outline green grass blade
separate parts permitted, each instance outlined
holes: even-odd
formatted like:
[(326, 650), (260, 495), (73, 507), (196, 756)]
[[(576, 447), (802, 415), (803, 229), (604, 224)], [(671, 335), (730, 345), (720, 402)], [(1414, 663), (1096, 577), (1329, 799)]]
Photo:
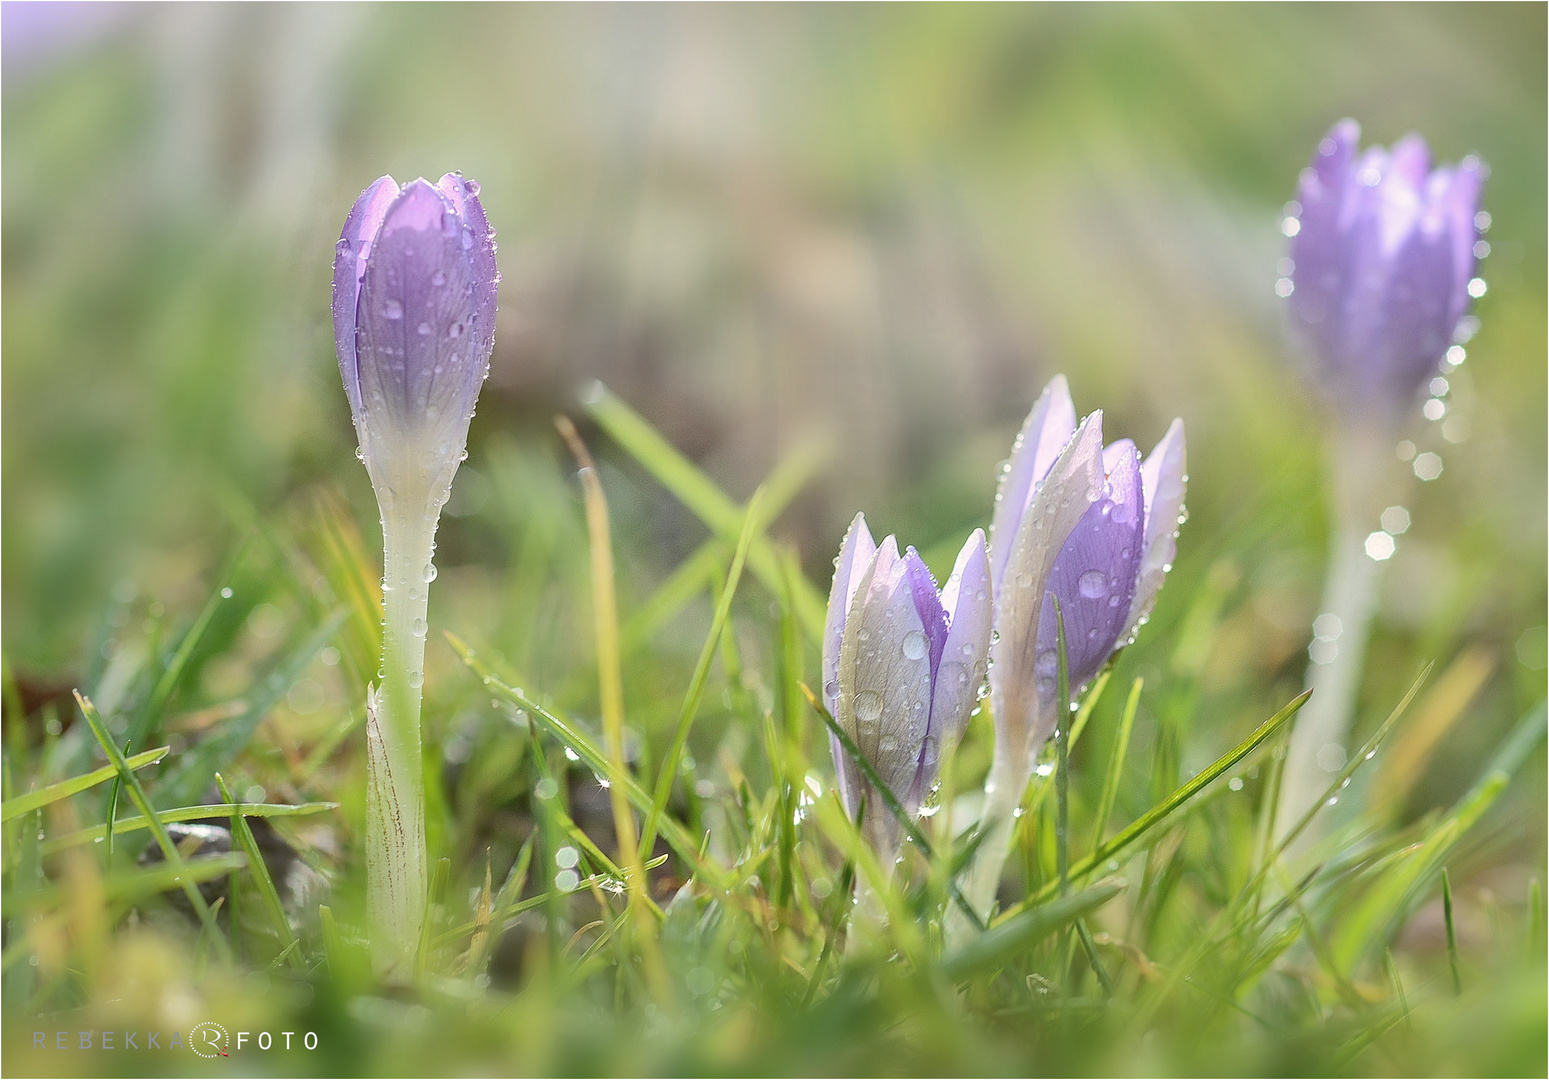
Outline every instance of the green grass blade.
[(1136, 678), (1127, 699), (1106, 775), (1095, 818), (1092, 845), (1094, 851), (1101, 846), (1106, 827), (1117, 799), (1118, 789), (1143, 685), (1143, 679)]
[[(737, 504), (632, 409), (598, 382), (584, 404), (593, 419), (711, 530), (729, 544), (738, 531), (743, 515)], [(805, 630), (815, 641), (821, 636), (826, 600), (810, 582), (805, 581), (796, 602)], [(780, 590), (780, 568), (774, 546), (759, 542), (749, 554), (749, 565), (766, 589), (777, 596)], [(780, 487), (770, 483), (776, 494), (821, 462), (827, 456), (814, 445), (809, 460), (800, 460), (789, 469), (790, 481), (783, 478)]]
[[(1304, 691), (1257, 729), (1246, 739), (1180, 787), (1112, 839), (1095, 850), (1071, 869), (1072, 880), (1085, 876), (1139, 839), (1256, 749), (1295, 714), (1310, 696), (1310, 691)], [(1011, 908), (1001, 919), (1008, 918), (1045, 899), (1052, 889), (1046, 885), (1039, 892)]]
[(761, 487), (750, 500), (725, 584), (715, 611), (709, 633), (702, 648), (681, 709), (677, 728), (661, 766), (651, 809), (647, 816), (640, 843), (642, 852), (649, 852), (656, 836), (657, 824), (670, 798), (681, 758), (697, 713), (715, 653), (727, 620), (750, 546), (763, 526), (759, 511), (764, 492)]
[(230, 946), (215, 926), (213, 914), (196, 885), (185, 876), (177, 879), (178, 872), (187, 870), (187, 863), (171, 839), (134, 772), (129, 766), (107, 729), (106, 724), (88, 698), (76, 690), (75, 698), (94, 735), (119, 773), (128, 789), (130, 797), (147, 821), (168, 865), (200, 919), (204, 929), (215, 943), (224, 960), (231, 962)]
[(189, 661), (221, 605), (230, 595), (230, 586), (249, 546), (250, 540), (246, 540), (236, 551), (200, 613), (184, 635), (175, 653), (166, 666), (147, 700), (137, 713), (129, 728), (129, 741), (143, 743), (148, 737), (157, 719), (179, 684)]
[[(266, 863), (243, 813), (233, 797), (223, 776), (217, 772), (216, 781), (223, 800), (237, 807), (231, 816), (231, 831), (248, 859), (248, 867), (278, 933), (281, 946), (287, 949), (296, 941)], [(299, 958), (292, 952), (292, 967), (299, 967)]]
[[(111, 764), (91, 771), (6, 800), (0, 807), (0, 822), (8, 821), (17, 816), (76, 794), (103, 782), (120, 776), (117, 767)], [(133, 771), (158, 762), (169, 752), (169, 747), (163, 746), (128, 757), (125, 764)]]
[[(579, 728), (530, 699), (526, 694), (504, 682), (454, 634), (446, 631), (445, 637), (465, 663), (481, 680), (486, 688), (516, 705), (539, 723), (564, 745), (569, 747), (594, 773), (608, 778), (610, 783), (619, 785), (639, 812), (648, 813), (654, 804), (652, 797), (630, 776), (616, 774), (607, 757)], [(701, 855), (695, 841), (671, 815), (662, 815), (658, 825), (659, 834), (710, 884), (717, 885), (725, 878), (725, 871), (716, 866), (710, 857)]]
[[(224, 803), (191, 805), (156, 811), (154, 816), (165, 824), (227, 816), (239, 813), (246, 817), (284, 817), (305, 816), (337, 809), (340, 804), (333, 802), (313, 802), (297, 804), (242, 803)], [(72, 846), (106, 840), (105, 825), (96, 825), (47, 839), (42, 846), (42, 854), (51, 855)], [(152, 827), (152, 821), (143, 815), (115, 818), (114, 835)]]
[[(1441, 871), (1441, 880), (1445, 933), (1450, 973), (1454, 994), (1461, 997), (1462, 985), (1454, 920), (1453, 901), (1450, 879), (1447, 868), (1443, 867)], [(1388, 958), (1391, 964), (1391, 952)]]
[(962, 949), (942, 960), (942, 970), (954, 983), (1002, 965), (1011, 957), (1025, 951), (1108, 901), (1126, 887), (1122, 881), (1108, 881), (1061, 897), (1048, 903), (1022, 909), (1017, 914), (1005, 917)]

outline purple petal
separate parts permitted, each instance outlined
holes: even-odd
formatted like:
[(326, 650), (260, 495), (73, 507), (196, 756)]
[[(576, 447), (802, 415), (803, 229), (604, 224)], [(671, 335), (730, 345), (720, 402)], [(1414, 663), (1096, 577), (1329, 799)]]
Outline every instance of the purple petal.
[(357, 425), (362, 416), (359, 367), (357, 360), (357, 318), (358, 300), (370, 250), (389, 207), (399, 192), (399, 186), (389, 174), (380, 178), (362, 192), (347, 217), (335, 254), (332, 311), (336, 335), (336, 349), (342, 377)]
[(1395, 413), (1410, 404), (1441, 358), (1468, 303), (1467, 285), (1473, 273), (1474, 215), (1478, 203), (1480, 167), (1474, 160), (1432, 171), (1429, 150), (1419, 135), (1405, 136), (1389, 152), (1378, 146), (1357, 152), (1358, 127), (1345, 120), (1323, 140), (1313, 166), (1303, 172), (1299, 188), (1299, 229), (1291, 244), (1293, 287), (1289, 304), (1292, 321), (1318, 362), (1322, 384), (1341, 409)]
[(990, 681), (998, 743), (1015, 748), (1008, 752), (1034, 754), (1053, 728), (1053, 717), (1042, 715), (1035, 690), (1034, 668), (1043, 602), (1054, 561), (1073, 530), (1103, 491), (1101, 412), (1093, 412), (1083, 422), (1042, 481), (1016, 533), (1001, 585), (994, 590), (994, 628), (999, 637), (991, 647)]
[(1076, 429), (1076, 417), (1067, 382), (1063, 375), (1056, 375), (1045, 388), (1030, 412), (1016, 440), (998, 486), (990, 536), (992, 573), (996, 588), (1000, 587), (1019, 525), (1039, 484)]
[[(1097, 672), (1113, 651), (1127, 622), (1135, 594), (1145, 529), (1145, 511), (1138, 455), (1132, 442), (1124, 439), (1106, 448), (1103, 454), (1106, 482), (1102, 499), (1091, 506), (1065, 542), (1049, 576), (1048, 591), (1058, 598), (1065, 627), (1069, 688), (1073, 697)], [(1040, 696), (1050, 700), (1055, 696), (1058, 661), (1058, 633), (1053, 598), (1046, 596), (1038, 630), (1038, 653), (1033, 667)]]
[[(913, 547), (909, 547), (904, 557), (905, 577), (921, 621), (925, 640), (922, 644), (927, 648), (931, 671), (937, 671), (948, 630), (947, 618), (933, 577)], [(904, 641), (905, 649), (915, 648), (911, 641)]]
[(442, 455), (460, 452), (476, 397), (487, 370), (488, 353), (474, 327), (478, 313), (476, 270), (469, 250), (462, 245), (462, 220), (454, 203), (436, 187), (421, 179), (406, 185), (388, 209), (369, 256), (357, 310), (362, 401), (368, 429), (382, 437), (382, 443), (412, 445), (418, 454), (422, 440), (430, 438)]
[[(899, 557), (895, 539), (887, 537), (859, 585), (846, 622), (839, 669), (838, 723), (850, 734), (882, 780), (901, 801), (907, 801), (918, 769), (919, 749), (928, 727), (931, 685), (930, 657), (917, 646), (924, 629), (916, 608), (904, 560)], [(860, 777), (846, 768), (846, 789), (852, 793), (861, 790)], [(890, 817), (883, 811), (867, 815), (868, 831)]]
[(461, 242), (469, 254), (473, 269), (473, 312), (470, 318), (470, 332), (479, 355), (487, 357), (492, 352), (499, 277), (495, 255), (494, 230), (490, 227), (478, 195), (480, 188), (476, 181), (463, 177), (461, 173), (447, 173), (436, 185), (457, 209), (461, 222)]
[(1141, 466), (1141, 480), (1145, 509), (1144, 547), (1136, 591), (1126, 626), (1119, 637), (1121, 641), (1131, 640), (1139, 624), (1149, 616), (1166, 575), (1176, 556), (1176, 539), (1182, 515), (1187, 481), (1187, 464), (1184, 426), (1181, 419), (1175, 419), (1164, 436)]
[(985, 679), (993, 610), (989, 560), (983, 530), (975, 530), (966, 542), (940, 595), (950, 623), (935, 676), (928, 732), (921, 748), (920, 769), (915, 781), (913, 797), (918, 804), (936, 781), (940, 757), (955, 745), (965, 727)]

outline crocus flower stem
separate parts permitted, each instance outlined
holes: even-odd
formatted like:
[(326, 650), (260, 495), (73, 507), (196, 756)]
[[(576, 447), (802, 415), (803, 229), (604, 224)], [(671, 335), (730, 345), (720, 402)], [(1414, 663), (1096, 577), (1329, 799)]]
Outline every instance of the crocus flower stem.
[(367, 888), (372, 907), (373, 953), (382, 974), (401, 979), (410, 972), (423, 921), (428, 883), (425, 823), (425, 801), (420, 721), (428, 604), (427, 567), (432, 566), (435, 515), (391, 512), (384, 507), (383, 651), (379, 685), (368, 703)]
[[(1332, 499), (1329, 567), (1319, 614), (1322, 651), (1309, 663), (1307, 685), (1313, 695), (1300, 713), (1290, 739), (1282, 775), (1276, 819), (1277, 839), (1282, 837), (1321, 796), (1330, 779), (1343, 767), (1371, 624), (1375, 613), (1385, 563), (1369, 556), (1364, 546), (1382, 511), (1404, 489), (1403, 476), (1383, 428), (1341, 424), (1330, 443), (1329, 466)], [(1316, 839), (1319, 819), (1300, 836), (1292, 851), (1301, 850)]]

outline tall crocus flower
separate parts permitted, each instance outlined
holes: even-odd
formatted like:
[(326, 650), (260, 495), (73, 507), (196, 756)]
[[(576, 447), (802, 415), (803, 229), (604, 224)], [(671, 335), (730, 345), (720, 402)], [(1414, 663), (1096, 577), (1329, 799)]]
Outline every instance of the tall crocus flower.
[(1478, 206), (1484, 169), (1476, 157), (1431, 170), (1429, 149), (1420, 135), (1410, 134), (1391, 147), (1359, 148), (1360, 125), (1348, 119), (1336, 124), (1321, 141), (1311, 164), (1301, 175), (1295, 204), (1283, 227), (1290, 235), (1290, 266), (1279, 290), (1287, 295), (1292, 327), (1308, 345), (1318, 365), (1317, 383), (1343, 410), (1368, 414), (1375, 409), (1388, 420), (1414, 404), (1418, 392), (1435, 374), (1473, 295), (1482, 295), (1483, 283), (1475, 278)]
[[(1329, 458), (1334, 524), (1330, 565), (1307, 681), (1315, 692), (1298, 717), (1287, 755), (1277, 821), (1282, 830), (1292, 828), (1344, 764), (1346, 743), (1382, 566), (1395, 549), (1391, 534), (1376, 530), (1386, 508), (1401, 501), (1406, 482), (1392, 449), (1398, 427), (1412, 414), (1423, 386), (1438, 397), (1424, 406), (1428, 419), (1445, 415), (1446, 379), (1437, 379), (1441, 366), (1461, 359), (1457, 329), (1472, 299), (1484, 294), (1484, 282), (1475, 276), (1477, 259), (1489, 249), (1478, 237), (1486, 218), (1478, 209), (1485, 168), (1475, 157), (1433, 169), (1425, 140), (1411, 133), (1388, 149), (1359, 147), (1359, 125), (1347, 119), (1331, 128), (1300, 178), (1296, 199), (1282, 225), (1290, 239), (1289, 266), (1276, 287), (1287, 299), (1289, 322), (1311, 359), (1314, 386), (1334, 404)], [(1429, 480), (1439, 473), (1439, 457), (1427, 453), (1416, 460), (1415, 474)]]
[[(991, 630), (990, 572), (984, 534), (978, 529), (967, 540), (945, 585), (938, 591), (933, 576), (912, 547), (901, 555), (892, 535), (876, 546), (862, 515), (857, 515), (847, 532), (836, 564), (823, 640), (823, 702), (904, 808), (913, 816), (936, 781), (941, 758), (959, 739), (984, 683)], [(865, 797), (863, 831), (890, 867), (902, 843), (899, 825), (837, 739), (831, 738), (840, 795), (852, 818)]]
[(379, 504), (384, 535), (384, 610), (382, 667), (368, 697), (367, 897), (374, 963), (381, 975), (398, 978), (409, 972), (420, 935), (427, 886), (420, 714), (429, 583), (434, 579), (434, 533), (464, 451), (470, 421), (492, 350), (498, 276), (493, 238), (473, 182), (454, 172), (433, 185), (422, 178), (401, 187), (387, 175), (363, 191), (347, 218), (334, 261), (333, 312), (339, 363), (364, 461)]
[(1014, 814), (1039, 751), (1061, 721), (1066, 707), (1057, 694), (1058, 635), (1054, 601), (1057, 597), (1065, 626), (1067, 669), (1071, 691), (1078, 695), (1120, 645), (1129, 643), (1148, 616), (1175, 554), (1186, 483), (1186, 451), (1182, 421), (1176, 420), (1143, 464), (1133, 443), (1125, 439), (1103, 447), (1100, 411), (1078, 423), (1066, 380), (1057, 375), (1043, 392), (1027, 418), (1002, 475), (992, 521), (991, 568), (995, 600), (990, 688), (996, 726), (996, 744), (982, 821), (991, 829), (968, 881), (967, 898), (979, 911), (987, 910), (999, 879)]

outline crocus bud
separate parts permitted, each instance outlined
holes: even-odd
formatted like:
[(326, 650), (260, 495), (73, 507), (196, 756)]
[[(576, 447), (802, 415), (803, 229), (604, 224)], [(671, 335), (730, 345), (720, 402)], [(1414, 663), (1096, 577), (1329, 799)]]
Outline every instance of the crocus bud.
[(989, 681), (997, 737), (980, 826), (988, 831), (964, 887), (968, 902), (981, 914), (989, 911), (1006, 854), (1014, 813), (1039, 751), (1061, 720), (1065, 708), (1056, 688), (1059, 659), (1055, 598), (1065, 625), (1067, 670), (1070, 690), (1076, 695), (1147, 618), (1176, 551), (1175, 538), (1183, 513), (1186, 458), (1182, 423), (1178, 419), (1143, 464), (1128, 439), (1103, 447), (1100, 411), (1078, 423), (1065, 378), (1057, 375), (1045, 388), (1025, 422), (1002, 473), (992, 520), (990, 560), (994, 599), (992, 660)]
[(379, 976), (394, 982), (409, 978), (421, 936), (427, 889), (424, 781), (419, 721), (430, 582), (437, 576), (433, 561), (435, 528), (464, 449), (478, 390), (486, 376), (492, 351), (497, 279), (492, 234), (472, 183), (454, 172), (433, 185), (421, 178), (401, 188), (387, 175), (363, 192), (348, 215), (335, 255), (333, 302), (337, 354), (359, 444), (380, 508), (384, 536), (383, 655), (378, 684), (368, 689), (367, 894), (373, 961)]
[[(985, 681), (992, 609), (988, 555), (982, 530), (976, 530), (967, 540), (944, 587), (938, 591), (931, 573), (912, 547), (900, 556), (894, 536), (875, 545), (862, 515), (856, 516), (841, 546), (830, 596), (823, 651), (824, 702), (904, 808), (914, 815), (937, 779), (941, 755), (959, 739)], [(840, 795), (849, 814), (856, 815), (863, 794), (867, 798), (863, 830), (881, 853), (895, 853), (901, 838), (897, 823), (838, 742), (832, 739)]]
[(433, 185), (422, 178), (401, 187), (386, 175), (365, 190), (352, 208), (335, 251), (333, 309), (338, 358), (364, 460), (380, 497), (386, 489), (415, 498), (425, 489), (442, 504), (463, 450), (478, 391), (487, 374), (493, 342), (497, 276), (493, 236), (478, 198), (478, 184), (452, 172)]
[(1359, 150), (1359, 124), (1347, 119), (1335, 125), (1320, 143), (1312, 164), (1301, 173), (1297, 198), (1283, 225), (1291, 240), (1289, 273), (1282, 278), (1278, 291), (1287, 296), (1293, 328), (1309, 347), (1319, 369), (1319, 383), (1337, 406), (1348, 413), (1391, 419), (1412, 403), (1445, 354), (1471, 298), (1483, 293), (1483, 282), (1475, 278), (1478, 204), (1485, 168), (1475, 157), (1431, 170), (1428, 147), (1420, 135), (1410, 134), (1391, 147)]
[(1119, 645), (1132, 641), (1136, 629), (1148, 616), (1174, 554), (1186, 480), (1183, 425), (1176, 419), (1144, 465), (1128, 439), (1102, 447), (1101, 413), (1094, 413), (1077, 426), (1066, 380), (1058, 375), (1046, 388), (1027, 419), (1003, 474), (993, 519), (991, 541), (996, 601), (994, 663), (990, 681), (997, 726), (997, 760), (1005, 753), (1022, 759), (1014, 772), (1022, 776), (1057, 723), (1061, 704), (1055, 700), (1058, 659), (1054, 598), (1058, 598), (1065, 625), (1068, 676), (1072, 693), (1079, 693)]

